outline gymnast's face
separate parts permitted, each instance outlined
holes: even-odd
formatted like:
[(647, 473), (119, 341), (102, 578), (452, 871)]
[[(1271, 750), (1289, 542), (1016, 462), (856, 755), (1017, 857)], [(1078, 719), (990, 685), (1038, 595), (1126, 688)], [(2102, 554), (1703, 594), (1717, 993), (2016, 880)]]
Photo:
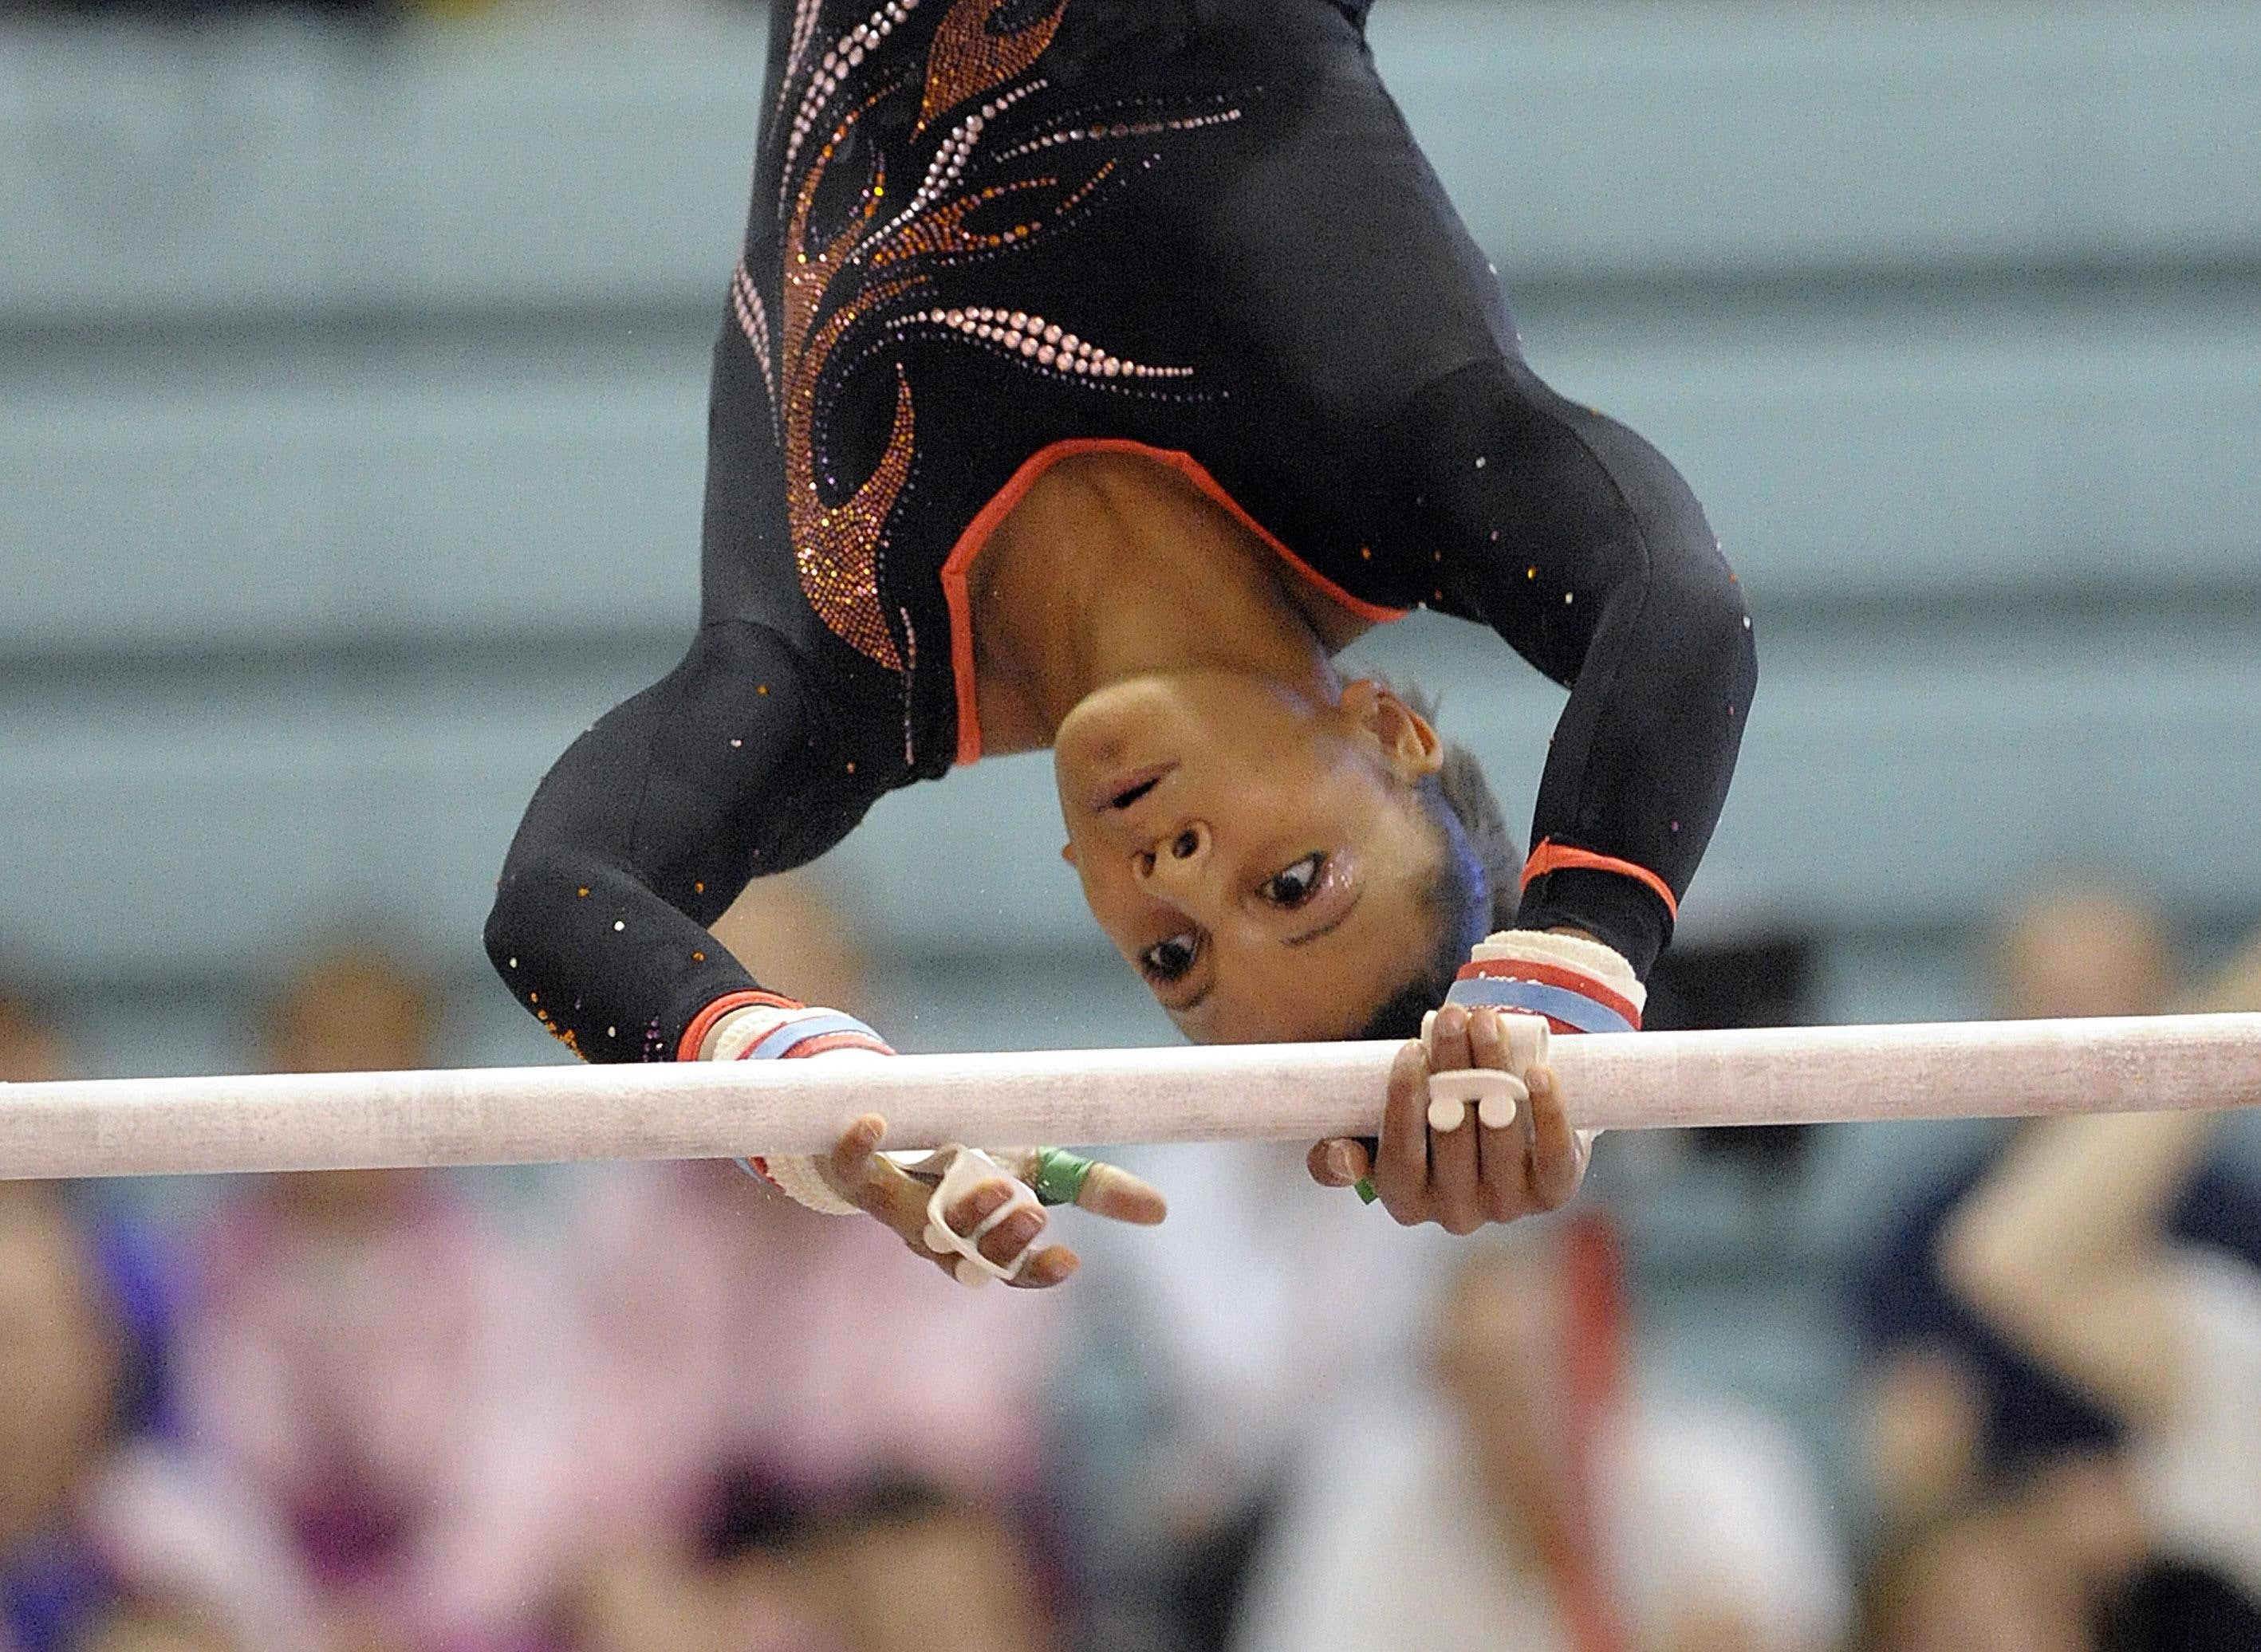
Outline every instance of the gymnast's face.
[(1063, 855), (1076, 869), (1093, 914), (1184, 1033), (1199, 1042), (1249, 1042), (1333, 1039), (1353, 1035), (1391, 991), (1418, 973), (1431, 952), (1435, 920), (1423, 898), (1439, 853), (1411, 784), (1442, 762), (1435, 731), (1387, 689), (1366, 681), (1349, 683), (1338, 704), (1317, 704), (1259, 677), (1222, 671), (1189, 671), (1116, 682), (1085, 698), (1061, 723), (1053, 744), (1067, 842)]

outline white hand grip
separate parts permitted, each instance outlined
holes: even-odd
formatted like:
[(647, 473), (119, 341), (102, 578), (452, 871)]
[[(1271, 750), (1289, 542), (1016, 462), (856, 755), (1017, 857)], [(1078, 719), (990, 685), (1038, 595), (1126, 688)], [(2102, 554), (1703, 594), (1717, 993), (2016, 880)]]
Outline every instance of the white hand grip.
[[(1530, 1096), (1524, 1076), (1533, 1066), (1546, 1062), (1550, 1030), (1542, 1017), (1504, 1012), (1501, 1017), (1508, 1069), (1464, 1069), (1432, 1073), (1429, 1079), (1428, 1124), (1432, 1130), (1446, 1134), (1461, 1127), (1473, 1105), (1484, 1128), (1504, 1129), (1512, 1124)], [(1424, 1021), (1424, 1043), (1431, 1042), (1435, 1017), (1433, 1011)]]
[(1519, 1109), (1528, 1099), (1528, 1087), (1514, 1074), (1491, 1069), (1465, 1069), (1433, 1074), (1429, 1080), (1428, 1124), (1433, 1131), (1448, 1134), (1461, 1127), (1471, 1105), (1475, 1107), (1484, 1128), (1504, 1129), (1513, 1123)]
[[(929, 1201), (924, 1243), (936, 1255), (958, 1255), (954, 1273), (960, 1284), (975, 1288), (993, 1278), (1008, 1280), (1018, 1277), (1027, 1258), (1026, 1248), (1007, 1266), (999, 1266), (980, 1253), (978, 1241), (1021, 1209), (1041, 1209), (1036, 1191), (978, 1149), (962, 1147), (945, 1150), (953, 1155)], [(961, 1236), (949, 1226), (944, 1214), (949, 1207), (974, 1189), (991, 1179), (1002, 1179), (1012, 1188), (1011, 1197), (979, 1224), (972, 1234)]]

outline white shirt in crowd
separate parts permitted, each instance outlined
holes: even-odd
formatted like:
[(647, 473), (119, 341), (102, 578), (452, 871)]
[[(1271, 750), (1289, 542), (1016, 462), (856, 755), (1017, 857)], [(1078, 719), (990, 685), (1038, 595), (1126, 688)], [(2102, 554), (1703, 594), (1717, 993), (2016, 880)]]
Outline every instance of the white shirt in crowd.
[(2191, 1248), (2176, 1251), (2167, 1268), (2169, 1302), (2181, 1337), (2181, 1391), (2175, 1410), (2164, 1422), (2131, 1436), (2128, 1457), (2135, 1491), (2159, 1549), (2170, 1556), (2212, 1570), (2261, 1603), (2261, 1270), (2222, 1252)]
[[(1492, 1513), (1450, 1413), (1433, 1403), (1414, 1411), (1369, 1404), (1321, 1433), (1330, 1445), (1310, 1460), (1253, 1575), (1234, 1652), (1577, 1652), (1536, 1557), (1522, 1552)], [(1682, 1619), (1741, 1625), (1748, 1652), (1819, 1652), (1841, 1643), (1852, 1617), (1852, 1585), (1834, 1521), (1789, 1431), (1762, 1413), (1728, 1402), (1636, 1402), (1604, 1477), (1603, 1541), (1617, 1586), (1616, 1601), (1641, 1652), (1669, 1652), (1669, 1626)]]

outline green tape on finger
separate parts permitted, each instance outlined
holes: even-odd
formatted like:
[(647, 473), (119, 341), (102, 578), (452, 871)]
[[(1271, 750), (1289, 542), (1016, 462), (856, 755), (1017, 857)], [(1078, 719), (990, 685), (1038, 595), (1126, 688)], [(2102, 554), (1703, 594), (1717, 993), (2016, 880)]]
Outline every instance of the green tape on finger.
[(1077, 1203), (1095, 1162), (1060, 1148), (1042, 1148), (1037, 1153), (1032, 1184), (1041, 1204), (1047, 1206), (1073, 1205)]

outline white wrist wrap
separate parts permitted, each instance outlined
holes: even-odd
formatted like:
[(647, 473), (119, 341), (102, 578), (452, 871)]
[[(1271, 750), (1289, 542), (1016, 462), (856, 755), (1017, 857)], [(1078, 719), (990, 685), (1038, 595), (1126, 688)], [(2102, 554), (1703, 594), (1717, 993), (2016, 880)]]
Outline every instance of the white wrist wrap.
[[(707, 1060), (776, 1059), (886, 1060), (885, 1048), (864, 1024), (828, 1009), (749, 1005), (722, 1016), (709, 1038)], [(836, 1192), (823, 1178), (814, 1156), (781, 1155), (739, 1162), (805, 1207), (829, 1215), (860, 1215), (859, 1209)]]

